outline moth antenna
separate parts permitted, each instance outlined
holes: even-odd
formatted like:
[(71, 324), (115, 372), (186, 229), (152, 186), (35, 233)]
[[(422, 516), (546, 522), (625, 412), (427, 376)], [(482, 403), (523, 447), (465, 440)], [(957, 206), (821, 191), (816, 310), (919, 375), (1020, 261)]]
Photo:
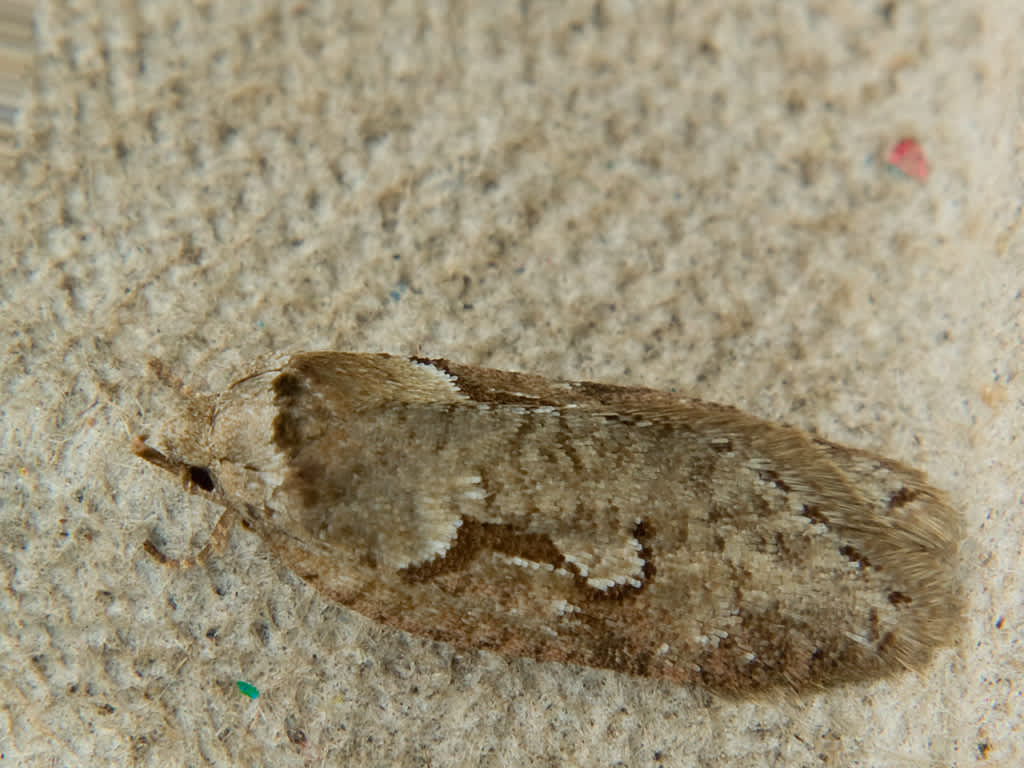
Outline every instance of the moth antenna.
[(168, 364), (159, 358), (153, 357), (148, 360), (147, 367), (160, 383), (176, 394), (182, 405), (187, 411), (198, 412), (210, 409), (215, 398), (195, 390), (174, 373)]
[(182, 379), (174, 374), (168, 365), (161, 359), (154, 357), (149, 360), (147, 364), (148, 368), (153, 372), (157, 379), (167, 386), (185, 395), (189, 395), (189, 389)]

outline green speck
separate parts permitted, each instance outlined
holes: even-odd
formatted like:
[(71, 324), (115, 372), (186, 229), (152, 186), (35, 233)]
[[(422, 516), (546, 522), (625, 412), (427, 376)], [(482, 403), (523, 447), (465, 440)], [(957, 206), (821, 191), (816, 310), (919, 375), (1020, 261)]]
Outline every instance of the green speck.
[(259, 697), (259, 691), (253, 684), (239, 680), (236, 684), (240, 692), (251, 699), (255, 699)]

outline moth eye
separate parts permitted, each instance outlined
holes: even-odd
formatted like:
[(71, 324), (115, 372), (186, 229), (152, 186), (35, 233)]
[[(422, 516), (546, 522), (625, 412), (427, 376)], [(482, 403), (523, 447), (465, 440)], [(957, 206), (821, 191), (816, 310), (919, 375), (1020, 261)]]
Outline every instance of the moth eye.
[(191, 484), (207, 492), (212, 492), (215, 488), (215, 482), (209, 470), (203, 467), (189, 465), (188, 468), (188, 479)]

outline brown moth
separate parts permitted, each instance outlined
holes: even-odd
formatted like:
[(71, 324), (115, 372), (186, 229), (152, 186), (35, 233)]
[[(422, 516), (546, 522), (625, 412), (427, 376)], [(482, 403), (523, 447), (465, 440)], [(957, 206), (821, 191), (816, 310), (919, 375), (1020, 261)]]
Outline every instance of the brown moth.
[(556, 380), (435, 360), (340, 352), (315, 352), (268, 358), (218, 396), (189, 394), (156, 450), (137, 437), (135, 454), (182, 477), (185, 487), (226, 508), (210, 543), (224, 538), (233, 518), (241, 518), (282, 562), (329, 598), (377, 621), (456, 646), (609, 669), (737, 694), (780, 686), (801, 690), (878, 677), (926, 664), (937, 647), (951, 642), (961, 613), (955, 561), (963, 534), (961, 518), (921, 473), (898, 462), (822, 440), (795, 428), (768, 422), (727, 406), (648, 389)]

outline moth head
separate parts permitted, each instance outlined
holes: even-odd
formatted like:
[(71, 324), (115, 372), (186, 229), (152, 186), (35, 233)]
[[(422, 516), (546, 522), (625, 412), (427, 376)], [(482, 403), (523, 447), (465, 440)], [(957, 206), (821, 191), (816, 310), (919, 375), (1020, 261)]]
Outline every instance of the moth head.
[(214, 471), (214, 459), (209, 440), (213, 403), (211, 399), (205, 396), (193, 395), (184, 399), (177, 413), (161, 426), (154, 442), (159, 448), (149, 445), (147, 434), (134, 437), (132, 449), (136, 455), (178, 476), (184, 488), (191, 492), (215, 493), (219, 486)]

